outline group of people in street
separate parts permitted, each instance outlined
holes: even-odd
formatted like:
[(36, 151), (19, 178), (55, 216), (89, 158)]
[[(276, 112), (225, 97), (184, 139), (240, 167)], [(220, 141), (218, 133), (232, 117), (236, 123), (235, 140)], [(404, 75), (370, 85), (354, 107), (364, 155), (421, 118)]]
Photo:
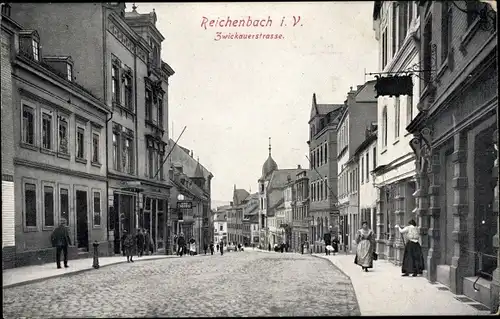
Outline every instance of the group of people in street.
[[(399, 231), (405, 246), (402, 265), (401, 268), (402, 276), (409, 276), (410, 274), (414, 277), (423, 274), (423, 270), (425, 269), (425, 264), (420, 243), (419, 242), (419, 233), (414, 220), (410, 220), (407, 227), (402, 228), (398, 225), (395, 226)], [(375, 251), (375, 233), (368, 227), (368, 223), (366, 221), (362, 223), (362, 228), (357, 231), (356, 237), (355, 241), (357, 245), (356, 250), (356, 254), (354, 262), (362, 268), (362, 271), (368, 272), (368, 269), (373, 268), (373, 261), (378, 259), (378, 255)]]
[(147, 229), (138, 229), (135, 235), (131, 233), (124, 229), (123, 234), (121, 239), (122, 247), (122, 254), (127, 257), (127, 262), (134, 262), (133, 257), (136, 253), (138, 257), (142, 257), (145, 254), (149, 255), (154, 253), (154, 244), (153, 239), (151, 235)]

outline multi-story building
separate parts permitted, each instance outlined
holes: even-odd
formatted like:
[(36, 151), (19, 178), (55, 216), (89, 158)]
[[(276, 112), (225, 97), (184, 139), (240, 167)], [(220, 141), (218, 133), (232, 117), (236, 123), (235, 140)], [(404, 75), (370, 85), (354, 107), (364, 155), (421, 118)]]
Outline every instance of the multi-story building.
[(255, 230), (255, 224), (259, 225), (258, 224), (258, 220), (257, 213), (258, 215), (259, 202), (258, 193), (252, 193), (254, 194), (249, 194), (245, 200), (241, 203), (244, 205), (243, 212), (243, 244), (246, 246), (251, 245), (253, 242), (252, 237), (253, 239), (253, 233)]
[(233, 193), (233, 200), (230, 204), (231, 208), (228, 212), (228, 238), (229, 242), (240, 244), (243, 244), (243, 227), (244, 211), (246, 204), (244, 201), (249, 195), (247, 191), (243, 189), (237, 189), (235, 184), (234, 186)]
[[(294, 201), (296, 196), (294, 187), (292, 186), (295, 184), (296, 178), (294, 180), (290, 179), (283, 189), (283, 196), (284, 200), (283, 205), (284, 207), (282, 220), (278, 221), (278, 225), (279, 225), (284, 235), (283, 241), (290, 249), (292, 240), (292, 224), (293, 220), (292, 209)], [(300, 165), (297, 167), (300, 168)]]
[(376, 148), (377, 146), (377, 127), (375, 122), (373, 125), (366, 130), (365, 140), (361, 144), (354, 153), (354, 157), (357, 159), (359, 175), (358, 179), (359, 184), (353, 187), (357, 189), (358, 196), (359, 218), (361, 222), (366, 221), (370, 229), (372, 229), (376, 234), (377, 230), (376, 211), (377, 213), (377, 189), (375, 186), (372, 172), (377, 166)]
[(269, 155), (262, 168), (262, 174), (258, 181), (259, 185), (259, 212), (258, 216), (259, 220), (259, 227), (258, 225), (259, 233), (259, 246), (264, 248), (268, 248), (267, 236), (268, 232), (267, 208), (267, 188), (270, 179), (273, 172), (278, 169), (278, 165), (274, 160), (271, 155), (271, 138), (269, 138)]
[(365, 139), (365, 131), (377, 118), (377, 105), (374, 88), (375, 81), (369, 81), (362, 85), (358, 85), (355, 90), (352, 89), (348, 92), (346, 101), (339, 120), (337, 131), (337, 157), (339, 188), (338, 192), (339, 196), (339, 208), (342, 219), (342, 235), (340, 239), (342, 246), (352, 251), (352, 240), (356, 231), (361, 225), (361, 221), (359, 217), (358, 196), (358, 191), (360, 172), (364, 164), (364, 160), (360, 159), (359, 165), (354, 154), (356, 150)]
[[(415, 217), (414, 213), (415, 201), (412, 195), (415, 191), (415, 157), (410, 147), (409, 143), (412, 137), (403, 128), (412, 121), (418, 111), (417, 106), (419, 99), (420, 83), (414, 80), (413, 95), (401, 95), (397, 97), (383, 96), (378, 96), (377, 124), (378, 128), (377, 151), (377, 163), (378, 167), (374, 169), (375, 184), (378, 189), (377, 225), (377, 251), (380, 258), (385, 258), (397, 264), (402, 262), (404, 246), (400, 235), (394, 225), (406, 225), (409, 220)], [(413, 69), (419, 71), (428, 67), (420, 64), (419, 44), (420, 16), (416, 1), (384, 1), (375, 3), (374, 22), (375, 36), (379, 44), (379, 72), (392, 72), (396, 75), (402, 71)], [(423, 74), (418, 72), (419, 77)]]
[(498, 307), (500, 276), (498, 260), (498, 82), (496, 14), (488, 4), (473, 0), (461, 3), (421, 1), (418, 11), (422, 27), (415, 37), (420, 44), (420, 61), (429, 72), (424, 72), (421, 80), (414, 79), (421, 89), (414, 94), (420, 97), (419, 113), (406, 128), (412, 135), (411, 145), (416, 155), (416, 189), (417, 207), (415, 217), (420, 228), (427, 261), (427, 279), (445, 284), (453, 293), (465, 295), (486, 305), (495, 313)]
[(227, 233), (227, 210), (231, 207), (229, 206), (223, 206), (221, 207), (217, 207), (217, 209), (213, 217), (214, 223), (213, 221), (214, 229), (214, 245), (220, 244), (222, 240), (226, 243), (228, 242)]
[[(297, 173), (297, 180), (293, 183), (292, 200), (292, 224), (290, 248), (296, 252), (301, 252), (301, 245), (306, 241), (308, 241), (309, 225), (308, 219), (309, 215), (309, 177), (308, 179), (309, 170), (303, 169)], [(299, 164), (299, 169), (301, 168)]]
[[(114, 199), (109, 204), (110, 215), (108, 229), (109, 239), (116, 254), (120, 252), (120, 238), (123, 230), (135, 232), (136, 228), (151, 228), (151, 232), (159, 234), (169, 230), (156, 221), (167, 221), (166, 207), (168, 203), (170, 184), (164, 173), (162, 163), (168, 147), (168, 78), (175, 73), (169, 65), (161, 60), (161, 44), (164, 38), (155, 26), (157, 18), (155, 13), (139, 14), (134, 7), (132, 12), (125, 12), (125, 3), (15, 3), (12, 8), (13, 17), (28, 28), (38, 30), (40, 36), (45, 42), (44, 51), (49, 56), (72, 56), (74, 71), (72, 77), (104, 102), (113, 112), (112, 116), (107, 118), (101, 132), (107, 151), (103, 159), (107, 164), (107, 187), (102, 197)], [(76, 134), (87, 134), (87, 128), (79, 122)], [(149, 224), (143, 210), (144, 205), (150, 205)], [(79, 154), (85, 156), (87, 151), (84, 144)], [(78, 156), (77, 160), (81, 165), (85, 161)], [(153, 224), (153, 214), (157, 219)], [(162, 238), (170, 237), (163, 233)]]
[[(8, 93), (5, 101), (2, 93), (2, 103), (11, 102), (4, 107), (11, 109), (12, 113), (5, 112), (2, 121), (12, 122), (4, 128), (7, 135), (9, 127), (13, 130), (12, 143), (5, 143), (7, 152), (13, 146), (15, 217), (15, 259), (9, 266), (21, 266), (34, 263), (53, 261), (52, 232), (63, 217), (68, 223), (72, 245), (69, 250), (70, 258), (75, 258), (79, 249), (86, 255), (92, 242), (101, 244), (100, 254), (108, 255), (108, 211), (106, 207), (106, 170), (105, 125), (111, 111), (103, 102), (75, 81), (74, 74), (80, 71), (71, 56), (47, 56), (41, 48), (45, 41), (36, 30), (23, 28), (7, 16), (2, 16), (6, 24), (18, 27), (4, 40), (2, 63), (6, 57), (6, 68), (10, 73), (11, 92), (2, 86), (3, 92)], [(8, 239), (13, 234), (6, 234)]]
[[(193, 156), (193, 151), (174, 143), (171, 139), (170, 144), (173, 148), (167, 161), (169, 169), (169, 179), (173, 185), (170, 194), (170, 202), (172, 206), (172, 211), (177, 213), (171, 214), (170, 220), (167, 224), (167, 228), (173, 231), (168, 231), (168, 235), (167, 239), (170, 243), (166, 246), (170, 248), (173, 244), (172, 240), (173, 234), (182, 231), (187, 238), (193, 237), (198, 245), (197, 249), (203, 249), (204, 245), (210, 243), (213, 239), (213, 223), (211, 215), (211, 182), (213, 175), (200, 163), (199, 159), (195, 160)], [(181, 200), (184, 204), (176, 204), (179, 200), (179, 194), (182, 194)]]
[(12, 66), (11, 62), (15, 57), (16, 53), (13, 49), (17, 37), (22, 27), (10, 18), (11, 6), (2, 2), (0, 19), (1, 23), (1, 46), (0, 50), (1, 58), (0, 62), (1, 114), (1, 146), (2, 195), (2, 269), (14, 267), (15, 263), (16, 244), (15, 235), (16, 230), (15, 223), (16, 216), (15, 209), (14, 159), (16, 150), (14, 136), (13, 88), (12, 85)]
[(309, 157), (310, 167), (309, 184), (310, 190), (309, 215), (310, 231), (309, 236), (312, 247), (315, 251), (323, 251), (324, 247), (322, 243), (323, 234), (331, 225), (335, 235), (339, 230), (339, 212), (337, 208), (338, 201), (337, 194), (337, 125), (343, 104), (318, 104), (316, 101), (316, 95), (313, 94), (309, 123), (310, 134), (308, 143), (309, 147)]

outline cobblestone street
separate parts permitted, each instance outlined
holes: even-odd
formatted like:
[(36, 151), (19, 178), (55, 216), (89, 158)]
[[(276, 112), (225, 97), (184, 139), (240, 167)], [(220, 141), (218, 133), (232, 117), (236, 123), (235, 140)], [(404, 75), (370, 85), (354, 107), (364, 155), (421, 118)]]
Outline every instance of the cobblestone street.
[(198, 256), (120, 264), (71, 276), (51, 279), (42, 282), (3, 289), (3, 306), (4, 318), (23, 317), (145, 317), (160, 316), (174, 317), (203, 316), (317, 316), (326, 315), (337, 316), (360, 315), (354, 291), (349, 279), (334, 267), (329, 261), (309, 256), (294, 254), (268, 253), (252, 251), (210, 256)]

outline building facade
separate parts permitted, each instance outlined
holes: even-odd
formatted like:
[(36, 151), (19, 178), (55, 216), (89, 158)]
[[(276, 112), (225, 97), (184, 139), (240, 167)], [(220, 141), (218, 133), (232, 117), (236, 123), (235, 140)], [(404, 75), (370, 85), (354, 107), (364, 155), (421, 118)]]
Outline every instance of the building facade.
[(244, 206), (243, 211), (243, 245), (247, 246), (255, 244), (254, 237), (255, 236), (254, 232), (256, 229), (255, 225), (258, 221), (259, 197), (258, 193), (254, 193), (248, 195), (246, 199), (243, 202)]
[[(409, 124), (418, 112), (420, 84), (416, 81), (417, 77), (413, 77), (413, 95), (401, 95), (397, 97), (382, 96), (378, 97), (377, 123), (378, 127), (377, 163), (378, 167), (374, 170), (375, 184), (378, 190), (377, 225), (377, 251), (380, 257), (391, 261), (398, 265), (402, 262), (404, 247), (399, 231), (395, 228), (395, 224), (406, 225), (410, 219), (415, 218), (415, 200), (412, 195), (415, 191), (415, 157), (409, 145), (412, 136), (406, 132), (404, 127)], [(379, 72), (398, 72), (414, 69), (422, 69), (427, 68), (420, 63), (418, 35), (420, 31), (420, 17), (417, 2), (395, 1), (386, 1), (375, 4), (374, 21), (375, 36), (379, 44)]]
[(227, 243), (228, 242), (227, 233), (227, 208), (229, 207), (224, 206), (226, 207), (218, 207), (215, 213), (213, 218), (214, 220), (214, 240), (213, 238), (214, 245), (220, 244), (222, 241)]
[[(87, 255), (92, 242), (101, 244), (100, 255), (108, 255), (108, 211), (106, 205), (106, 170), (105, 125), (111, 111), (102, 101), (75, 81), (74, 73), (78, 71), (71, 56), (50, 56), (40, 49), (45, 42), (37, 30), (21, 28), (18, 32), (11, 33), (11, 48), (5, 48), (13, 54), (10, 61), (11, 81), (11, 120), (13, 124), (14, 168), (15, 245), (16, 249), (14, 261), (10, 266), (20, 266), (43, 262), (49, 262), (54, 260), (51, 238), (51, 234), (62, 218), (67, 221), (72, 244), (69, 250), (70, 258), (76, 258), (78, 254)], [(5, 21), (13, 20), (4, 16)]]
[(376, 124), (366, 130), (366, 137), (362, 144), (357, 149), (354, 155), (357, 159), (358, 166), (360, 167), (358, 170), (360, 176), (356, 178), (359, 183), (357, 187), (359, 212), (359, 219), (361, 222), (365, 221), (368, 223), (368, 227), (376, 234), (377, 230), (377, 222), (376, 218), (377, 206), (377, 190), (372, 172), (377, 166), (377, 127)]
[(355, 233), (360, 227), (362, 222), (359, 215), (359, 180), (365, 177), (364, 170), (364, 158), (361, 158), (358, 164), (358, 158), (354, 155), (356, 150), (363, 142), (365, 138), (365, 131), (377, 120), (377, 104), (374, 87), (375, 81), (369, 81), (362, 85), (358, 85), (355, 90), (351, 89), (347, 96), (339, 121), (337, 133), (337, 163), (339, 178), (339, 208), (342, 221), (342, 235), (340, 239), (341, 246), (349, 250), (353, 250), (353, 241)]
[(297, 178), (292, 187), (294, 188), (293, 194), (296, 196), (292, 198), (292, 225), (290, 246), (293, 251), (300, 252), (302, 244), (309, 240), (308, 236), (309, 232), (309, 224), (308, 220), (309, 214), (309, 181), (308, 176), (309, 170), (305, 169), (297, 173)]
[(309, 123), (310, 134), (308, 143), (309, 147), (309, 158), (310, 166), (309, 185), (310, 189), (309, 214), (309, 223), (310, 231), (309, 235), (311, 247), (314, 251), (324, 251), (324, 245), (322, 242), (323, 235), (332, 225), (334, 234), (339, 233), (340, 221), (340, 217), (338, 209), (337, 184), (338, 178), (337, 169), (337, 126), (340, 114), (343, 108), (343, 104), (318, 104), (316, 100), (316, 95), (313, 94)]
[[(137, 228), (149, 228), (154, 237), (155, 246), (165, 246), (163, 242), (167, 237), (165, 225), (159, 225), (158, 220), (167, 224), (167, 212), (170, 184), (161, 165), (168, 148), (168, 78), (175, 73), (161, 58), (161, 44), (164, 39), (155, 26), (157, 18), (155, 13), (139, 14), (134, 7), (132, 12), (125, 12), (125, 3), (104, 3), (97, 5), (90, 3), (69, 4), (57, 3), (19, 4), (15, 5), (15, 17), (31, 28), (38, 28), (41, 37), (47, 39), (46, 47), (49, 54), (56, 56), (72, 55), (74, 62), (74, 68), (80, 71), (73, 76), (112, 109), (113, 115), (106, 123), (102, 135), (105, 140), (108, 185), (104, 197), (108, 198), (110, 215), (108, 229), (111, 248), (116, 253), (120, 252), (120, 238), (124, 229), (135, 233)], [(88, 21), (89, 25), (84, 26), (74, 23), (75, 20)], [(144, 210), (147, 204), (150, 210)], [(50, 30), (44, 26), (51, 25)], [(94, 36), (102, 33), (102, 37)]]
[(13, 96), (12, 75), (12, 66), (11, 61), (15, 59), (16, 53), (15, 47), (18, 34), (22, 27), (10, 18), (11, 6), (2, 2), (0, 19), (1, 23), (1, 46), (0, 50), (1, 58), (0, 62), (1, 112), (1, 130), (2, 154), (1, 159), (2, 177), (2, 269), (15, 267), (16, 240), (15, 236), (16, 230), (15, 223), (16, 215), (15, 210), (14, 165), (15, 151), (14, 128)]
[(458, 4), (459, 8), (447, 2), (420, 1), (419, 11), (422, 27), (419, 33), (421, 63), (430, 68), (420, 81), (420, 112), (406, 128), (412, 135), (411, 145), (416, 156), (416, 195), (417, 201), (416, 218), (421, 230), (427, 261), (427, 279), (445, 284), (453, 293), (462, 294), (489, 306), (493, 312), (497, 310), (499, 295), (498, 242), (498, 92), (496, 14), (489, 4), (474, 1)]

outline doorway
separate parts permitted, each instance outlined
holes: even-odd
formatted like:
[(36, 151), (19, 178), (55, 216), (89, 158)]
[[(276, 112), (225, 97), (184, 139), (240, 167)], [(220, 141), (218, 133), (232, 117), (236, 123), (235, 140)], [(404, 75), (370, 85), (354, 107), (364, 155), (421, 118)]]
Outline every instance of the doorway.
[(497, 220), (493, 212), (494, 190), (497, 181), (493, 177), (493, 170), (496, 153), (493, 142), (494, 127), (490, 127), (476, 135), (475, 139), (474, 154), (474, 223), (475, 232), (474, 242), (476, 254), (475, 267), (476, 274), (480, 271), (486, 273), (485, 278), (489, 279), (497, 265), (497, 258), (493, 244), (493, 238), (497, 230)]
[(87, 191), (76, 190), (76, 206), (77, 228), (77, 248), (87, 251), (89, 250), (88, 227), (88, 212), (87, 195)]
[(119, 194), (114, 194), (113, 199), (113, 208), (109, 210), (112, 212), (111, 217), (112, 228), (114, 231), (114, 253), (117, 254), (121, 254), (121, 238), (122, 234), (120, 224), (120, 215)]

